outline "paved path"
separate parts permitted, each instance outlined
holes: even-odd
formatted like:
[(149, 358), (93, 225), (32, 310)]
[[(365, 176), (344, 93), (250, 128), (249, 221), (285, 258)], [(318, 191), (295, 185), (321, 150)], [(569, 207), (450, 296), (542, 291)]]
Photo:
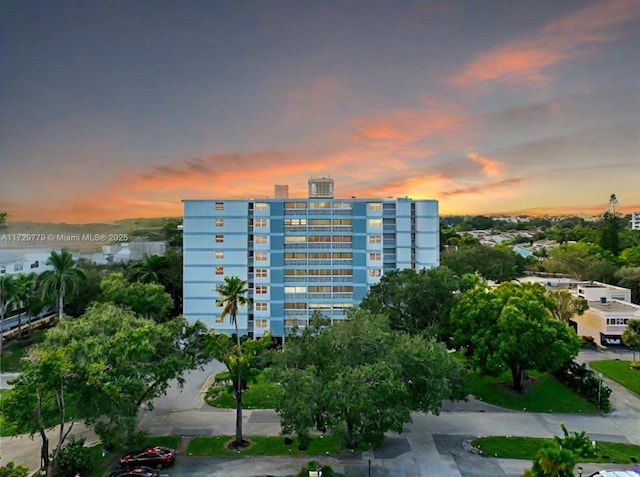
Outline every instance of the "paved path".
[[(639, 406), (638, 397), (631, 393), (629, 407), (624, 399), (610, 415), (598, 415), (531, 413), (505, 410), (473, 399), (465, 403), (446, 403), (440, 416), (414, 414), (412, 423), (406, 425), (403, 434), (389, 434), (382, 448), (367, 452), (340, 456), (322, 456), (322, 462), (330, 465), (337, 471), (366, 476), (370, 461), (374, 477), (486, 477), (522, 475), (523, 470), (531, 466), (531, 461), (480, 457), (463, 449), (463, 442), (477, 436), (492, 435), (514, 435), (548, 437), (561, 432), (560, 424), (565, 423), (570, 431), (585, 431), (594, 439), (640, 444), (640, 414), (635, 406)], [(175, 382), (166, 396), (155, 400), (153, 411), (141, 410), (140, 427), (155, 435), (176, 434), (186, 436), (198, 436), (233, 435), (235, 430), (235, 411), (210, 408), (204, 404), (203, 395), (212, 374), (222, 369), (218, 363), (212, 363), (205, 370), (190, 372), (184, 389), (180, 391)], [(281, 476), (291, 475), (301, 468), (310, 458), (265, 457), (221, 458), (194, 458), (184, 459), (167, 473), (171, 475), (243, 477), (267, 474)], [(0, 438), (2, 462), (13, 460), (34, 469), (39, 465), (39, 438), (32, 442), (28, 437)], [(244, 435), (280, 436), (279, 417), (271, 410), (245, 410), (243, 415)], [(95, 434), (79, 425), (78, 430), (92, 442), (96, 441)], [(608, 466), (584, 464), (584, 475)]]

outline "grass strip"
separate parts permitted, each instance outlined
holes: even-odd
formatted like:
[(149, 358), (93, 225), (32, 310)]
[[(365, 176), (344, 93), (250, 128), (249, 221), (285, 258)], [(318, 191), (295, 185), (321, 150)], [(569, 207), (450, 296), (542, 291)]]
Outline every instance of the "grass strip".
[(298, 445), (296, 439), (290, 444), (286, 444), (284, 436), (274, 436), (246, 437), (251, 441), (252, 445), (239, 451), (227, 449), (227, 444), (233, 440), (234, 436), (193, 437), (187, 448), (187, 455), (205, 456), (264, 455), (276, 456), (274, 455), (313, 456), (331, 454), (340, 454), (342, 450), (340, 440), (334, 436), (328, 435), (323, 437), (318, 436), (313, 437), (307, 448), (303, 450), (298, 449)]
[[(532, 460), (536, 458), (537, 451), (545, 445), (553, 442), (552, 438), (519, 437), (515, 436), (489, 436), (476, 439), (472, 442), (473, 446), (492, 456), (503, 458), (510, 458)], [(597, 463), (630, 464), (640, 462), (640, 446), (632, 444), (600, 441), (596, 444), (597, 456), (592, 458), (577, 458), (576, 460), (582, 462)]]
[(635, 393), (640, 394), (640, 369), (631, 369), (631, 361), (617, 360), (602, 360), (598, 361), (594, 361), (590, 363), (591, 367), (597, 371), (607, 376)]

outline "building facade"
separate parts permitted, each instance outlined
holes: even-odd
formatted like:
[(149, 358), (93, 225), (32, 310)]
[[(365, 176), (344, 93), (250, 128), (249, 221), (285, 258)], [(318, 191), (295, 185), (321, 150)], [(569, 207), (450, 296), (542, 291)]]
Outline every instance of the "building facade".
[(282, 339), (294, 325), (305, 326), (316, 309), (332, 320), (344, 319), (351, 308), (358, 306), (370, 287), (387, 271), (408, 268), (421, 269), (439, 266), (439, 226), (438, 203), (434, 200), (357, 198), (341, 199), (333, 198), (333, 180), (324, 178), (310, 180), (308, 198), (304, 199), (184, 200), (184, 316), (191, 321), (199, 320), (219, 331), (231, 333), (234, 329), (228, 317), (220, 320), (221, 307), (216, 307), (217, 289), (226, 276), (237, 276), (247, 281), (253, 307), (239, 309), (238, 327), (242, 335), (259, 336), (268, 331)]
[(640, 230), (640, 211), (636, 211), (631, 213), (631, 215), (630, 226), (632, 230)]

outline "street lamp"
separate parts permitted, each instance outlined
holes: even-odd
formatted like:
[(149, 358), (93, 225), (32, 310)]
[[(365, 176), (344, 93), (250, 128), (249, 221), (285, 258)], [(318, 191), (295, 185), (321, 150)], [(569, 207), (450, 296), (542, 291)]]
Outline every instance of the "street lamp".
[(598, 408), (601, 408), (600, 401), (601, 403), (601, 395), (602, 381), (602, 377), (603, 377), (602, 373), (598, 373), (598, 393), (597, 397)]

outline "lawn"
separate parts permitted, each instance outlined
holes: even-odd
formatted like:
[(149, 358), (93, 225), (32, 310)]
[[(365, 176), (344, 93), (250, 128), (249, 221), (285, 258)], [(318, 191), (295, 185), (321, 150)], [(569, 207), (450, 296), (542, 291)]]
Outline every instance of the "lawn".
[(11, 373), (20, 371), (20, 362), (30, 345), (41, 342), (44, 338), (44, 334), (47, 330), (34, 330), (30, 339), (22, 340), (14, 340), (7, 343), (3, 348), (3, 355), (0, 359), (0, 369), (2, 373)]
[(329, 454), (339, 454), (343, 450), (338, 437), (328, 435), (323, 437), (317, 436), (313, 437), (307, 449), (303, 450), (299, 450), (295, 440), (290, 444), (286, 444), (283, 436), (263, 437), (246, 437), (252, 442), (251, 446), (240, 451), (226, 449), (226, 444), (233, 440), (234, 436), (196, 437), (191, 440), (187, 448), (187, 455), (211, 456), (254, 455), (285, 455), (302, 456), (306, 455), (313, 456)]
[(546, 374), (535, 372), (530, 372), (531, 381), (525, 383), (526, 388), (523, 393), (516, 393), (511, 386), (511, 374), (507, 372), (499, 377), (482, 376), (476, 373), (471, 373), (469, 377), (468, 386), (470, 393), (483, 401), (510, 409), (523, 410), (534, 412), (560, 412), (594, 414), (599, 412), (595, 406)]
[[(256, 383), (249, 383), (247, 388), (242, 395), (242, 403), (244, 409), (274, 409), (277, 403), (276, 398), (278, 389), (276, 385), (269, 382), (264, 373), (261, 373), (258, 377)], [(232, 386), (225, 386), (223, 387), (212, 387), (207, 394), (206, 402), (213, 407), (235, 409), (236, 405), (234, 394)]]
[[(518, 459), (535, 460), (537, 451), (545, 444), (554, 441), (549, 438), (517, 437), (490, 436), (477, 439), (472, 442), (474, 446), (489, 455), (496, 456), (502, 458), (514, 458)], [(640, 461), (640, 446), (631, 444), (608, 442), (597, 442), (597, 456), (586, 460), (576, 459), (582, 462), (623, 464), (631, 464)]]
[(631, 361), (617, 360), (601, 360), (591, 362), (591, 367), (595, 370), (609, 377), (634, 392), (640, 395), (640, 369), (630, 369)]

